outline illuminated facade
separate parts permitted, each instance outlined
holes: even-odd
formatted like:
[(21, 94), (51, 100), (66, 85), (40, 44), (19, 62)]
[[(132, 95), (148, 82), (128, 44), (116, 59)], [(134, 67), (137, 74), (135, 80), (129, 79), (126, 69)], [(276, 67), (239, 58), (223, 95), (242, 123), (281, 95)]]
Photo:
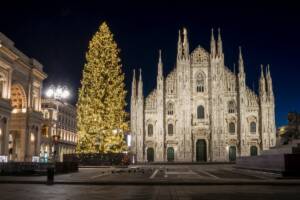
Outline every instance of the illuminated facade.
[(165, 78), (163, 74), (163, 64), (160, 54), (158, 63), (157, 86), (145, 99), (143, 95), (143, 84), (141, 70), (139, 77), (138, 84), (134, 73), (132, 85), (131, 102), (131, 113), (132, 153), (135, 154), (138, 162), (155, 161), (159, 162), (172, 161), (186, 162), (199, 161), (233, 161), (238, 156), (258, 155), (261, 150), (266, 150), (275, 145), (276, 141), (275, 128), (274, 97), (269, 66), (265, 73), (262, 66), (259, 84), (259, 91), (258, 95), (246, 85), (246, 77), (241, 48), (239, 52), (238, 65), (238, 73), (225, 66), (223, 48), (220, 31), (216, 41), (212, 30), (210, 46), (210, 52), (199, 46), (190, 53), (186, 28), (182, 35), (179, 31), (177, 51), (176, 66)]
[(55, 150), (57, 153), (56, 159), (62, 162), (63, 158), (63, 154), (75, 153), (76, 146), (77, 142), (76, 114), (76, 108), (69, 104), (59, 100), (51, 98), (42, 99), (42, 108), (44, 119), (42, 130), (41, 153), (41, 158), (45, 160), (50, 156), (52, 156), (52, 151), (54, 153), (53, 136), (58, 135), (59, 139)]
[(41, 129), (42, 120), (43, 120), (41, 109), (41, 94), (43, 82), (47, 75), (43, 72), (43, 66), (37, 60), (28, 57), (21, 52), (15, 47), (13, 42), (8, 38), (4, 34), (0, 33), (0, 155), (4, 155), (8, 157), (8, 160), (19, 161), (32, 161), (33, 156), (39, 156), (40, 151)]

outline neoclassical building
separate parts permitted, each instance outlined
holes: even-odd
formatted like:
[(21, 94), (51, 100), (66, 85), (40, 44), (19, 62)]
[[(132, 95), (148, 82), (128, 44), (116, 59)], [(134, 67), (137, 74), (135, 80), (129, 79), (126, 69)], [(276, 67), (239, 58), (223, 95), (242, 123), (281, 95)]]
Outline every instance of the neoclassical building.
[(41, 159), (45, 162), (51, 157), (54, 150), (53, 140), (52, 139), (54, 135), (58, 135), (59, 139), (55, 150), (57, 153), (56, 157), (57, 161), (63, 161), (63, 154), (75, 153), (77, 142), (76, 112), (76, 108), (72, 105), (57, 99), (49, 98), (42, 98), (42, 110), (44, 118), (42, 129), (41, 152), (41, 156), (40, 154)]
[(15, 47), (13, 42), (8, 38), (4, 34), (0, 33), (0, 155), (4, 155), (8, 157), (8, 160), (19, 161), (32, 161), (32, 156), (39, 156), (40, 152), (41, 126), (43, 118), (41, 110), (41, 94), (43, 81), (46, 77), (46, 75), (43, 71), (43, 66), (36, 60), (25, 55)]
[(235, 160), (236, 156), (256, 155), (265, 150), (275, 145), (276, 141), (275, 128), (274, 97), (269, 66), (264, 70), (262, 65), (259, 83), (259, 94), (257, 94), (246, 85), (246, 77), (241, 49), (239, 49), (238, 64), (238, 74), (224, 65), (223, 47), (219, 29), (216, 41), (212, 30), (210, 45), (210, 52), (199, 46), (190, 53), (187, 30), (183, 28), (183, 33), (179, 32), (177, 50), (176, 67), (165, 77), (163, 73), (163, 65), (160, 52), (158, 61), (157, 86), (145, 99), (143, 95), (143, 87), (142, 74), (140, 70), (138, 84), (134, 72), (133, 73), (131, 100), (131, 122), (132, 144), (131, 150), (138, 162), (153, 161), (157, 162), (174, 161), (183, 162), (206, 161), (224, 161)]

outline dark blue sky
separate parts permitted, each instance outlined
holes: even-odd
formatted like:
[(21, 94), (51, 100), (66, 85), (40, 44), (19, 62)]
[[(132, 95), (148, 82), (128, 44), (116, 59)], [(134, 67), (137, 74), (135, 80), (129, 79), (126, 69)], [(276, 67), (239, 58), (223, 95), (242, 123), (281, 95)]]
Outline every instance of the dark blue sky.
[(89, 40), (98, 28), (101, 22), (107, 21), (121, 50), (121, 55), (124, 71), (126, 75), (126, 84), (129, 91), (133, 68), (142, 68), (144, 76), (144, 91), (146, 96), (154, 88), (156, 78), (158, 49), (162, 49), (165, 75), (174, 67), (178, 34), (178, 28), (187, 27), (191, 50), (199, 44), (208, 50), (211, 28), (221, 28), (224, 47), (226, 65), (232, 69), (233, 63), (237, 61), (238, 46), (242, 45), (247, 76), (247, 84), (257, 90), (260, 64), (270, 64), (273, 79), (276, 102), (276, 116), (277, 126), (286, 123), (287, 112), (300, 110), (300, 94), (299, 90), (300, 68), (299, 52), (300, 46), (300, 17), (299, 6), (291, 3), (262, 3), (256, 0), (249, 3), (245, 1), (226, 1), (226, 5), (223, 1), (208, 2), (204, 1), (147, 1), (111, 1), (107, 2), (91, 1), (47, 1), (11, 1), (1, 4), (0, 19), (0, 30), (15, 42), (16, 46), (26, 54), (37, 59), (45, 66), (44, 70), (48, 73), (48, 78), (45, 82), (46, 86), (52, 83), (67, 84), (74, 93), (72, 101), (76, 102), (76, 93), (79, 85), (85, 54)]

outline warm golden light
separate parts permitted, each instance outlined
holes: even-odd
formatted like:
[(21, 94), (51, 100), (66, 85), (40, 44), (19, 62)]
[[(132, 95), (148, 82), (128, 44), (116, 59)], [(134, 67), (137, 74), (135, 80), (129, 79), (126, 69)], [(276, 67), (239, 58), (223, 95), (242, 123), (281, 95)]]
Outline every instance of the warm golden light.
[(35, 136), (32, 132), (30, 138), (31, 142), (34, 142), (35, 140)]

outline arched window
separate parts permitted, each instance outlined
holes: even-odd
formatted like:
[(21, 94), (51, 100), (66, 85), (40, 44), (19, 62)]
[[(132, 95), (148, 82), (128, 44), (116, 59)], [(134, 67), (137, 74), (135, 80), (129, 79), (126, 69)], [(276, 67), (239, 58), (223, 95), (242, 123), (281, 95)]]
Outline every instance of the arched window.
[(18, 84), (16, 84), (11, 87), (11, 99), (12, 107), (16, 109), (21, 109), (26, 107), (26, 97), (23, 87)]
[(251, 122), (250, 125), (250, 132), (252, 133), (256, 133), (256, 122)]
[(42, 136), (47, 137), (49, 137), (48, 132), (49, 129), (47, 125), (43, 125), (42, 128)]
[(229, 125), (229, 133), (234, 134), (235, 132), (235, 123), (234, 122), (230, 122)]
[(236, 105), (234, 101), (229, 101), (228, 104), (228, 112), (231, 113), (235, 113), (236, 111)]
[(171, 136), (173, 135), (174, 131), (173, 124), (168, 124), (168, 135)]
[(4, 96), (3, 92), (4, 92), (5, 81), (6, 83), (5, 76), (2, 74), (0, 74), (0, 97), (3, 97)]
[(167, 114), (169, 115), (173, 115), (174, 113), (174, 107), (173, 103), (169, 102), (167, 106)]
[(150, 138), (153, 134), (153, 126), (154, 125), (150, 124), (148, 126), (148, 135)]
[(196, 91), (199, 92), (204, 92), (204, 81), (205, 83), (204, 77), (202, 73), (199, 73), (196, 78)]
[(204, 107), (201, 105), (197, 107), (197, 118), (200, 119), (204, 119)]

